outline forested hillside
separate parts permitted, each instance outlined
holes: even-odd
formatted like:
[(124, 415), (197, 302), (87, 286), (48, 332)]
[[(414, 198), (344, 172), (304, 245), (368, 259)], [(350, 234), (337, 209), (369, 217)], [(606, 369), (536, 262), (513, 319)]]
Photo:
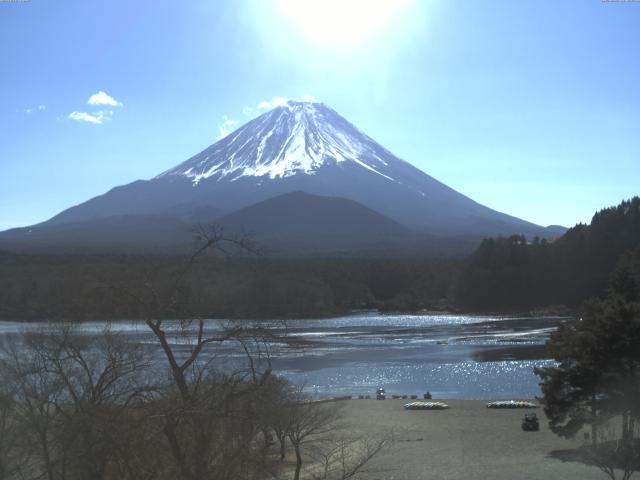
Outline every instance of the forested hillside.
[(522, 235), (505, 238), (485, 239), (480, 246), (469, 258), (463, 268), (455, 289), (455, 305), (464, 309), (486, 310), (523, 309), (559, 304), (576, 306), (587, 298), (600, 295), (604, 292), (609, 276), (625, 253), (640, 248), (640, 197), (635, 197), (614, 207), (603, 209), (595, 214), (590, 225), (579, 224), (552, 243), (536, 239), (529, 243)]
[[(406, 311), (448, 307), (446, 300), (458, 269), (460, 260), (423, 258), (401, 259), (291, 259), (202, 257), (187, 273), (184, 290), (181, 295), (194, 315), (208, 317), (284, 317), (334, 315), (360, 309), (402, 310)], [(148, 312), (149, 296), (152, 290), (161, 296), (169, 291), (185, 266), (186, 258), (182, 256), (102, 255), (20, 255), (5, 253), (0, 255), (0, 319), (45, 319), (61, 317), (79, 319), (141, 318)], [(173, 312), (168, 310), (157, 314), (170, 319)]]

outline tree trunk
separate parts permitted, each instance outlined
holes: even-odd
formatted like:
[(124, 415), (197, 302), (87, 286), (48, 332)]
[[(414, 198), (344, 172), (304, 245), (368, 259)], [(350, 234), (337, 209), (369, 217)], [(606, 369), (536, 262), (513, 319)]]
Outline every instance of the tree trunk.
[(205, 424), (198, 422), (197, 416), (193, 416), (190, 420), (192, 426), (191, 430), (195, 440), (194, 455), (191, 461), (195, 464), (194, 465), (192, 470), (194, 479), (204, 479), (208, 478), (208, 448), (210, 443)]
[(163, 432), (169, 444), (170, 450), (175, 461), (184, 479), (188, 479), (192, 477), (191, 472), (186, 463), (184, 455), (182, 451), (181, 446), (176, 433), (177, 425), (174, 419), (167, 417)]
[(278, 437), (280, 444), (280, 461), (283, 461), (285, 457), (286, 451), (286, 435), (282, 434), (284, 435), (279, 435)]
[(270, 448), (273, 443), (271, 433), (266, 429), (262, 429), (262, 433), (263, 439), (264, 444), (262, 450), (262, 455), (263, 459), (268, 455)]
[(598, 443), (597, 438), (597, 433), (596, 416), (597, 418), (596, 400), (595, 395), (592, 395), (591, 410), (592, 417), (591, 422), (591, 432), (592, 448), (596, 448)]
[(296, 457), (296, 468), (294, 474), (294, 480), (299, 480), (300, 476), (300, 473), (302, 465), (302, 459), (299, 445), (296, 443), (294, 446)]
[(623, 446), (626, 447), (629, 445), (629, 415), (626, 411), (622, 413), (622, 432), (621, 438)]
[(39, 435), (42, 449), (42, 453), (46, 471), (47, 477), (50, 480), (54, 480), (55, 474), (50, 456), (48, 439), (46, 431), (40, 430)]

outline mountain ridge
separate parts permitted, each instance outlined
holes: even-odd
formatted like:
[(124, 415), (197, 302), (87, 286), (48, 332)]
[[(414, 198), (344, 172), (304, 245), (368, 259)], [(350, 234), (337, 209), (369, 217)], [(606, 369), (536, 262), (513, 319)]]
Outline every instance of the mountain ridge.
[(318, 196), (343, 198), (357, 203), (414, 231), (440, 237), (463, 237), (480, 239), (487, 236), (518, 234), (545, 237), (558, 235), (558, 228), (548, 229), (484, 206), (458, 192), (394, 155), (324, 104), (304, 102), (289, 102), (254, 119), (192, 157), (148, 180), (139, 180), (112, 189), (83, 203), (67, 209), (50, 219), (31, 228), (95, 221), (101, 218), (129, 216), (169, 216), (187, 223), (194, 223), (203, 219), (215, 221), (220, 217), (269, 199), (299, 191)]

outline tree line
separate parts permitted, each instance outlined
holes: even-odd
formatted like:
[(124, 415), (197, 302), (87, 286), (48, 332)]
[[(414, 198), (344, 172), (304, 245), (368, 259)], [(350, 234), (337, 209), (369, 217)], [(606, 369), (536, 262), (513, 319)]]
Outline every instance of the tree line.
[[(276, 259), (258, 256), (238, 258), (225, 258), (207, 255), (200, 258), (183, 281), (184, 297), (191, 309), (203, 316), (229, 318), (313, 317), (341, 314), (364, 309), (397, 310), (443, 309), (448, 307), (447, 299), (460, 263), (458, 259), (445, 258), (379, 259)], [(149, 294), (140, 286), (152, 282), (160, 292), (171, 289), (171, 280), (185, 262), (185, 256), (144, 255), (24, 255), (0, 253), (0, 318), (16, 320), (35, 320), (51, 318), (98, 320), (142, 318), (145, 309), (139, 298)]]
[(457, 307), (467, 310), (522, 310), (553, 305), (564, 305), (577, 309), (585, 299), (605, 294), (609, 278), (619, 261), (624, 261), (624, 254), (640, 247), (640, 197), (635, 197), (616, 206), (599, 211), (594, 216), (590, 225), (579, 224), (554, 241), (537, 239), (530, 240), (520, 235), (503, 238), (484, 239), (478, 248), (466, 261), (456, 282), (453, 302)]

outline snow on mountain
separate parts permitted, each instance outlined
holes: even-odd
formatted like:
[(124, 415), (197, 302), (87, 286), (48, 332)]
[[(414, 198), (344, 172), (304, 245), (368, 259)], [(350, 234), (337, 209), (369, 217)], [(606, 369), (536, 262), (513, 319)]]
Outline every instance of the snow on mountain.
[[(264, 201), (295, 192), (302, 192), (315, 196), (347, 199), (382, 215), (413, 231), (436, 236), (478, 239), (487, 236), (518, 234), (545, 237), (549, 234), (542, 227), (491, 209), (472, 200), (391, 153), (326, 105), (319, 103), (290, 101), (252, 120), (184, 162), (149, 180), (140, 180), (118, 187), (62, 212), (38, 227), (87, 222), (93, 225), (100, 219), (134, 216), (151, 216), (156, 220), (150, 221), (155, 231), (158, 217), (174, 218), (187, 223), (194, 219), (207, 223)], [(316, 219), (321, 230), (334, 235), (332, 224), (323, 217)], [(114, 230), (130, 228), (131, 220), (114, 224)]]
[(328, 107), (321, 103), (299, 102), (290, 101), (284, 106), (280, 106), (249, 122), (202, 152), (179, 165), (161, 174), (157, 178), (175, 175), (189, 177), (196, 186), (201, 180), (210, 178), (236, 180), (242, 177), (266, 177), (270, 179), (283, 178), (299, 174), (313, 175), (324, 166), (349, 162), (375, 173), (391, 181), (395, 181), (388, 173), (388, 158), (391, 154)]

